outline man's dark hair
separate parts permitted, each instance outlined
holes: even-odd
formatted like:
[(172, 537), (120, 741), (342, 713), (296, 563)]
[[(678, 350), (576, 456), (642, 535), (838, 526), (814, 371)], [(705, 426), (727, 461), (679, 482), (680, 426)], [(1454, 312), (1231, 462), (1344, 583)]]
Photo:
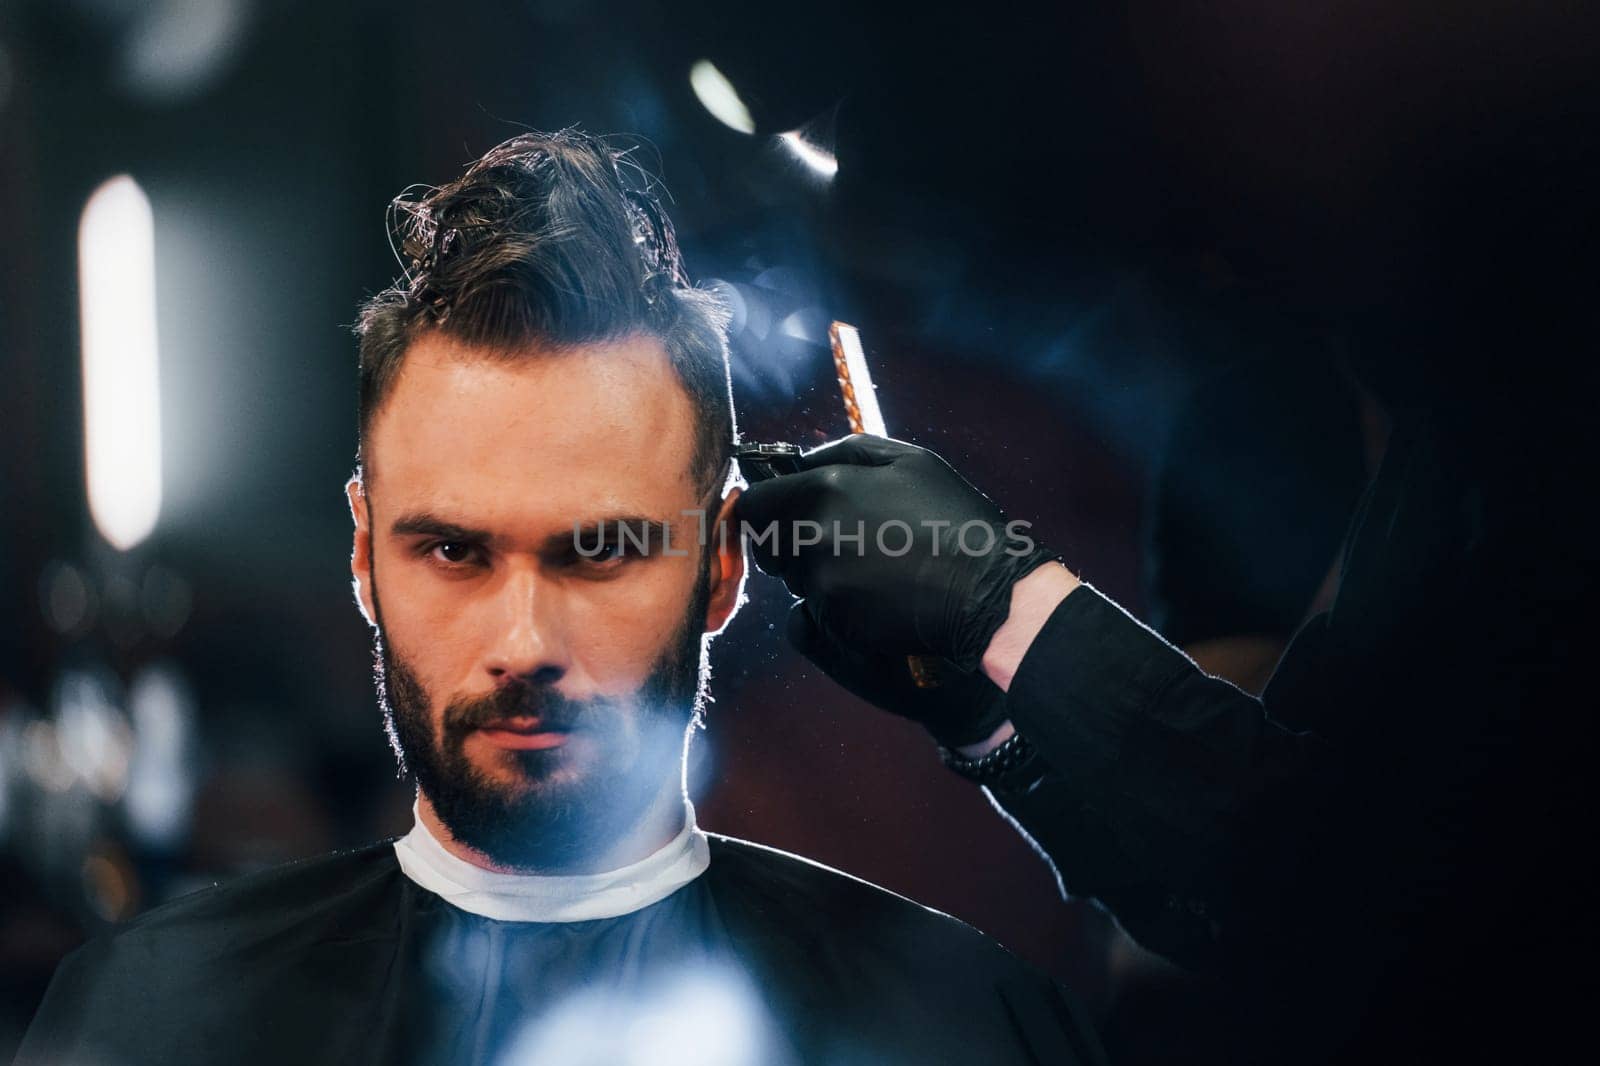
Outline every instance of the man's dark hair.
[(530, 343), (558, 350), (645, 333), (661, 341), (690, 399), (697, 418), (692, 478), (702, 493), (709, 493), (728, 466), (735, 434), (728, 363), (726, 310), (712, 293), (693, 287), (684, 270), (672, 227), (655, 194), (653, 179), (623, 151), (582, 132), (520, 134), (490, 150), (453, 183), (415, 195), (404, 193), (391, 204), (390, 228), (410, 266), (402, 277), (363, 306), (357, 325), (360, 371), (359, 420), (361, 459), (365, 465), (372, 421), (396, 381), (408, 346), (432, 330), (506, 360), (518, 359)]

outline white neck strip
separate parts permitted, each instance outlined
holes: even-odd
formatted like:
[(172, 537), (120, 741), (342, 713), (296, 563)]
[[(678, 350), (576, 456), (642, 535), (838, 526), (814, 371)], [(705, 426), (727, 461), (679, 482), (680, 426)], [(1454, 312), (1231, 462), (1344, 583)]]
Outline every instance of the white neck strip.
[(580, 875), (531, 875), (491, 871), (467, 862), (446, 850), (415, 814), (413, 830), (393, 844), (400, 868), (412, 881), (460, 909), (493, 920), (531, 922), (576, 922), (626, 915), (659, 901), (700, 876), (710, 865), (709, 848), (705, 834), (697, 828), (693, 806), (685, 799), (685, 827), (664, 847), (640, 861), (610, 872)]

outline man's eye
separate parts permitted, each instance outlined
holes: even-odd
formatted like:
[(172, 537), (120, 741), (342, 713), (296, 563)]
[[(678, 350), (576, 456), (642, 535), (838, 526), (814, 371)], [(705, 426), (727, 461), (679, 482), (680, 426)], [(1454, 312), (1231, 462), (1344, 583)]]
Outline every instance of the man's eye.
[(461, 566), (468, 565), (476, 561), (478, 552), (476, 546), (461, 542), (441, 542), (432, 546), (428, 553), (434, 559), (448, 566)]
[(621, 542), (608, 539), (602, 542), (591, 542), (583, 544), (580, 549), (576, 544), (566, 560), (566, 565), (592, 568), (613, 566), (632, 553)]
[(595, 571), (613, 571), (631, 560), (637, 560), (650, 554), (654, 546), (646, 537), (631, 530), (626, 535), (610, 528), (599, 534), (587, 532), (575, 538), (564, 561), (564, 565)]

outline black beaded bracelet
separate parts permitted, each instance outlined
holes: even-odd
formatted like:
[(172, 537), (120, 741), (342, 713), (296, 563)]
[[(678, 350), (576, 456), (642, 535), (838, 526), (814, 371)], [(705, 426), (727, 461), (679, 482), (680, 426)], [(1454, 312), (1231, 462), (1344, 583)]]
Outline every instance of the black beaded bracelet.
[(969, 759), (950, 749), (940, 745), (939, 752), (941, 760), (947, 768), (968, 779), (984, 785), (997, 782), (1011, 772), (1031, 761), (1035, 749), (1020, 732), (1015, 732), (1008, 739), (979, 759)]

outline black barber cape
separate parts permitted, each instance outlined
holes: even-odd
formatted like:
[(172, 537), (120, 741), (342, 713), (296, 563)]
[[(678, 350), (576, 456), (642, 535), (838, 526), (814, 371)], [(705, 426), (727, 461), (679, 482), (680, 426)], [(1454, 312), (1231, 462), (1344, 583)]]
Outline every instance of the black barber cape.
[(591, 921), (499, 921), (459, 908), (407, 876), (389, 843), (285, 866), (178, 899), (83, 947), (62, 963), (18, 1056), (24, 1066), (135, 1066), (186, 1063), (398, 1063), (567, 1064), (694, 1063), (698, 1066), (818, 1063), (1094, 1063), (1102, 1060), (1092, 1031), (1064, 992), (969, 926), (871, 885), (788, 854), (737, 840), (708, 835), (710, 866), (671, 894), (637, 910)]

